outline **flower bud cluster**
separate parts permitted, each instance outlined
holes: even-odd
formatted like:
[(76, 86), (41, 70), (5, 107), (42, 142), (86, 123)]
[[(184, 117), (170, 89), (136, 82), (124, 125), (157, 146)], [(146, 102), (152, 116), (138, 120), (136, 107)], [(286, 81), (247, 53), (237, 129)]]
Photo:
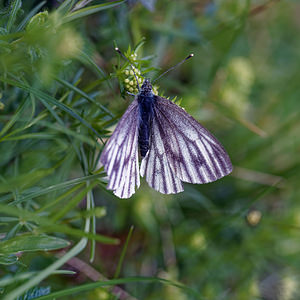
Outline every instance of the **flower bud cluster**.
[[(134, 94), (137, 94), (138, 92), (137, 80), (138, 80), (139, 86), (141, 86), (143, 82), (144, 78), (143, 78), (139, 69), (133, 66), (129, 66), (124, 70), (123, 71), (124, 76), (125, 74), (124, 85), (124, 86), (126, 90), (127, 91)], [(134, 62), (137, 58), (137, 54), (135, 53), (134, 53), (130, 55), (129, 59)]]

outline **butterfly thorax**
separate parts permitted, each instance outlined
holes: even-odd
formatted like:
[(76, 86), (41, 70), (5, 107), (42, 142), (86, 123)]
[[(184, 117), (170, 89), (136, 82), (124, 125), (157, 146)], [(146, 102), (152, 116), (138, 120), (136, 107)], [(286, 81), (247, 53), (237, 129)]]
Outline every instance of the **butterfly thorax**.
[(155, 99), (155, 97), (152, 91), (152, 86), (149, 80), (145, 79), (145, 80), (138, 95), (137, 94), (137, 99), (139, 107), (139, 130), (138, 141), (141, 157), (145, 157), (149, 149), (150, 130), (152, 122), (153, 116), (153, 106)]
[(153, 95), (152, 88), (152, 86), (149, 79), (145, 79), (141, 87), (140, 91), (138, 95), (147, 96)]

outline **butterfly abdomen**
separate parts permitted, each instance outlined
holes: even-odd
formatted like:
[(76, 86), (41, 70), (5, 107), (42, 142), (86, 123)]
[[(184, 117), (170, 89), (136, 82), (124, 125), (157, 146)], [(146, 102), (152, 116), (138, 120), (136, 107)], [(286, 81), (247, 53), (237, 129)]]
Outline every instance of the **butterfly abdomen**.
[(138, 141), (141, 157), (145, 157), (149, 149), (150, 137), (150, 132), (153, 116), (153, 103), (154, 99), (153, 95), (146, 96), (142, 94), (138, 96), (139, 110), (139, 126)]

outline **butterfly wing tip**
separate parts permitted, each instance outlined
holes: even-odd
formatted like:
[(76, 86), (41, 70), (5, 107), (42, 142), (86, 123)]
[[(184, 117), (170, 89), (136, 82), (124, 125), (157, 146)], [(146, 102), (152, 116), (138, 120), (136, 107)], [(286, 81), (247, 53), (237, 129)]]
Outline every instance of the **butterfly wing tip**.
[(166, 192), (164, 191), (155, 189), (156, 191), (162, 194), (167, 195), (174, 195), (180, 193), (184, 191), (184, 189), (182, 189), (174, 191), (166, 191)]
[(122, 195), (118, 194), (115, 192), (113, 192), (115, 196), (121, 199), (127, 199), (131, 198), (133, 194), (127, 195)]
[(232, 173), (234, 168), (233, 167), (232, 163), (230, 162), (228, 169), (228, 171), (226, 175), (224, 176), (231, 174)]

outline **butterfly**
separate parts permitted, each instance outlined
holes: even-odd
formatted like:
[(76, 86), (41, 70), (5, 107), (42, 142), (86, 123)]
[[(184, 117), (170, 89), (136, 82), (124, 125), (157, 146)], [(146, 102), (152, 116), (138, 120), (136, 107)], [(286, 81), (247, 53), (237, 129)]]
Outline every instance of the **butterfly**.
[[(140, 175), (145, 178), (150, 187), (163, 194), (175, 194), (183, 191), (183, 182), (202, 184), (212, 182), (225, 176), (232, 172), (232, 166), (229, 156), (223, 147), (213, 135), (183, 109), (168, 99), (155, 95), (149, 80), (145, 79), (138, 93), (133, 101), (129, 106), (117, 125), (115, 130), (107, 142), (100, 156), (100, 160), (108, 176), (108, 182), (107, 189), (111, 190), (120, 198), (130, 198), (140, 185)], [(139, 155), (141, 159), (141, 165), (139, 168)]]

